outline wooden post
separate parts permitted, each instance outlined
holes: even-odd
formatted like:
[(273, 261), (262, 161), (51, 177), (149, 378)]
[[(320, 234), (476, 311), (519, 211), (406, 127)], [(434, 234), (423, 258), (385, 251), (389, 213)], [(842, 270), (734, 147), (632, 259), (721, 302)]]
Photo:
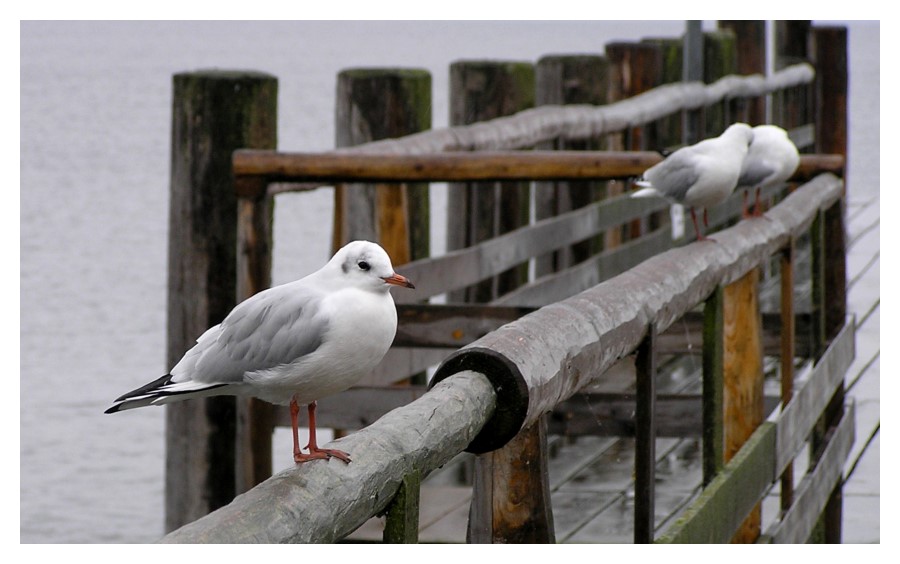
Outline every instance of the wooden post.
[(703, 469), (703, 485), (707, 486), (724, 467), (724, 450), (725, 446), (724, 429), (724, 332), (723, 307), (724, 293), (722, 287), (718, 286), (705, 302), (704, 309), (703, 342), (703, 372), (702, 385), (703, 407), (703, 441), (702, 445)]
[[(450, 70), (450, 126), (466, 125), (516, 113), (534, 106), (535, 94), (535, 66), (529, 62), (487, 61), (459, 61), (452, 64)], [(447, 251), (464, 248), (527, 224), (529, 219), (529, 184), (524, 182), (500, 182), (496, 183), (449, 184), (448, 189), (448, 214)], [(451, 293), (451, 301), (488, 302), (527, 281), (527, 265), (510, 270), (486, 282), (469, 289), (464, 298), (460, 292)]]
[[(725, 463), (732, 459), (762, 422), (764, 417), (762, 327), (758, 293), (760, 270), (756, 267), (737, 281), (725, 287), (723, 298), (724, 342), (724, 395)], [(761, 505), (757, 505), (734, 536), (731, 542), (746, 543), (755, 542), (761, 531)]]
[(656, 397), (656, 355), (654, 349), (657, 335), (655, 326), (651, 323), (648, 329), (648, 334), (636, 351), (636, 392), (635, 435), (635, 496), (634, 543), (653, 543), (655, 520), (656, 419), (655, 415)]
[(548, 455), (546, 437), (547, 425), (546, 416), (524, 429), (502, 448), (476, 457), (473, 495), (469, 518), (467, 542), (512, 544), (531, 543), (555, 543), (555, 536), (549, 486)]
[[(809, 37), (809, 50), (816, 69), (815, 94), (816, 151), (847, 155), (847, 104), (848, 82), (847, 27), (813, 27)], [(846, 316), (846, 200), (847, 188), (845, 183), (844, 198), (822, 214), (821, 268), (823, 305), (822, 336), (829, 342), (843, 326)], [(824, 543), (840, 543), (842, 534), (842, 485), (839, 481), (832, 493), (824, 513), (822, 525)], [(844, 412), (845, 388), (841, 385), (832, 398), (820, 425), (822, 435), (838, 424)], [(813, 443), (817, 451), (820, 437), (817, 431)]]
[[(261, 186), (257, 196), (252, 198), (238, 198), (237, 293), (239, 302), (271, 286), (272, 244), (272, 225), (274, 209), (274, 199), (265, 193), (265, 186)], [(236, 446), (236, 493), (243, 493), (272, 475), (272, 434), (274, 430), (275, 405), (253, 398), (238, 398), (236, 402), (237, 412)]]
[[(684, 38), (683, 61), (683, 80), (689, 82), (702, 82), (704, 78), (704, 42), (702, 28), (702, 22), (698, 20), (688, 20)], [(695, 143), (702, 139), (703, 125), (703, 109), (683, 112), (683, 143), (687, 145)]]
[[(610, 103), (630, 98), (659, 85), (662, 65), (662, 52), (658, 45), (647, 43), (612, 42), (606, 45), (606, 53), (610, 63), (609, 97)], [(644, 150), (649, 147), (656, 148), (658, 144), (655, 135), (655, 126), (629, 128), (622, 133), (610, 136), (610, 148), (614, 150), (630, 150), (635, 151)], [(640, 237), (643, 230), (642, 221), (638, 219), (631, 222), (623, 231), (623, 239), (628, 240)], [(625, 182), (618, 181), (610, 183), (609, 195), (617, 195), (623, 193), (626, 188)], [(613, 236), (612, 246), (617, 244)]]
[(401, 543), (414, 544), (418, 542), (419, 515), (419, 507), (421, 476), (419, 471), (415, 470), (404, 477), (397, 494), (387, 508), (385, 526), (383, 533), (383, 543), (397, 544)]
[[(792, 239), (781, 253), (780, 271), (781, 287), (781, 364), (781, 396), (782, 406), (787, 406), (793, 397), (795, 342), (794, 294), (794, 243)], [(791, 507), (793, 500), (794, 481), (793, 476), (793, 463), (789, 463), (782, 474), (781, 479), (780, 506), (783, 514)]]
[[(735, 74), (737, 70), (737, 49), (735, 35), (729, 30), (724, 30), (704, 33), (704, 81), (710, 84), (725, 76)], [(729, 100), (725, 100), (705, 108), (704, 115), (705, 137), (714, 137), (720, 135), (732, 121), (729, 112)]]
[[(660, 50), (661, 65), (658, 79), (659, 85), (683, 81), (684, 63), (684, 41), (680, 38), (646, 38), (641, 41), (655, 46)], [(655, 135), (656, 145), (647, 149), (665, 152), (674, 150), (683, 144), (682, 132), (683, 124), (683, 117), (679, 114), (660, 118), (655, 124)]]
[[(809, 39), (811, 22), (807, 20), (774, 21), (775, 44), (774, 65), (776, 71), (791, 65), (809, 61)], [(773, 95), (772, 122), (781, 126), (786, 129), (790, 129), (811, 122), (814, 118), (810, 111), (812, 89), (805, 84), (794, 88), (787, 89)], [(817, 135), (823, 132), (817, 129)]]
[[(382, 139), (398, 137), (431, 129), (431, 76), (427, 71), (418, 69), (367, 69), (346, 69), (338, 75), (336, 110), (336, 147), (347, 147)], [(429, 256), (429, 189), (426, 183), (409, 184), (341, 185), (335, 189), (335, 209), (334, 250), (352, 240), (365, 239), (381, 242), (395, 266)]]
[[(204, 71), (174, 75), (169, 235), (168, 314), (167, 366), (172, 367), (207, 328), (220, 322), (235, 305), (237, 201), (232, 172), (232, 152), (239, 148), (275, 148), (277, 79), (267, 74), (223, 71)], [(185, 401), (167, 406), (166, 510), (165, 528), (171, 531), (230, 502), (235, 494), (235, 466), (236, 402), (233, 396)]]
[[(606, 103), (608, 86), (608, 61), (603, 55), (544, 56), (537, 62), (536, 75), (536, 105), (552, 105), (581, 104), (602, 105)], [(539, 220), (558, 215), (584, 206), (603, 197), (605, 192), (605, 183), (572, 181), (568, 182), (535, 182), (535, 218)], [(597, 239), (577, 244), (549, 255), (537, 258), (535, 262), (535, 277), (555, 272), (584, 260), (602, 248), (602, 239)], [(601, 140), (577, 141), (558, 140), (537, 147), (544, 150), (600, 150), (604, 145)]]
[[(723, 20), (718, 22), (718, 27), (723, 30), (729, 30), (735, 35), (736, 41), (737, 63), (737, 73), (741, 75), (750, 75), (755, 74), (766, 75), (766, 22), (762, 20)], [(765, 96), (739, 102), (739, 112), (733, 116), (733, 121), (742, 121), (751, 125), (756, 125), (766, 123), (766, 111)]]

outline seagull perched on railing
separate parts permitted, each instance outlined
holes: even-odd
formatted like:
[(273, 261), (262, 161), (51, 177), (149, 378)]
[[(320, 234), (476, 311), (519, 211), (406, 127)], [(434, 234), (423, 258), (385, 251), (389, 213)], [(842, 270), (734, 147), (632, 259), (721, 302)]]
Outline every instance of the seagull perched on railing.
[(640, 180), (634, 182), (643, 188), (631, 194), (632, 197), (660, 196), (679, 204), (689, 206), (698, 241), (704, 239), (698, 225), (695, 208), (703, 208), (704, 227), (708, 227), (707, 208), (723, 203), (736, 188), (743, 162), (753, 137), (753, 130), (748, 124), (737, 123), (730, 126), (718, 137), (704, 140), (692, 145), (680, 148), (672, 153), (662, 161), (645, 171)]
[[(106, 413), (200, 397), (220, 395), (250, 395), (277, 405), (290, 405), (295, 463), (334, 457), (349, 463), (349, 455), (343, 451), (319, 448), (316, 439), (315, 414), (316, 400), (349, 388), (379, 363), (393, 342), (397, 326), (397, 312), (389, 290), (393, 286), (415, 288), (408, 279), (394, 272), (389, 256), (380, 245), (365, 241), (354, 241), (341, 248), (325, 266), (302, 279), (262, 291), (237, 305), (221, 323), (208, 329), (167, 375), (119, 397)], [(301, 452), (298, 436), (299, 405), (307, 405), (309, 417), (309, 455)]]
[(797, 148), (790, 139), (786, 131), (780, 127), (773, 125), (760, 125), (753, 128), (753, 140), (743, 164), (741, 174), (738, 183), (738, 188), (744, 188), (743, 205), (743, 218), (750, 217), (747, 207), (748, 191), (756, 188), (754, 216), (761, 216), (760, 195), (761, 189), (781, 184), (793, 175), (799, 164), (799, 154)]

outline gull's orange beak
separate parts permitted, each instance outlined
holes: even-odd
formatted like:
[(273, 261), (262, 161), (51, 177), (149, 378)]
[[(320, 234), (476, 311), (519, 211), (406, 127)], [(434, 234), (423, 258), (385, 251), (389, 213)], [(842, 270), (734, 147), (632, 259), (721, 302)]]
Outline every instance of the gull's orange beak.
[(401, 275), (395, 273), (391, 276), (383, 278), (387, 284), (395, 285), (413, 289), (416, 287), (407, 278)]

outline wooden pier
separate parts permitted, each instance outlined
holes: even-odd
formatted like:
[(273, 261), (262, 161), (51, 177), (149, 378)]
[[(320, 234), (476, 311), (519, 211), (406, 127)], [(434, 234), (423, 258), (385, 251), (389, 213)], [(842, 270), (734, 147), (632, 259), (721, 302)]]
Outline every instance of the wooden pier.
[[(166, 542), (770, 542), (841, 541), (841, 470), (854, 442), (855, 407), (845, 399), (844, 377), (854, 358), (856, 319), (847, 315), (846, 166), (846, 29), (805, 27), (812, 52), (764, 78), (753, 43), (763, 22), (721, 22), (721, 31), (699, 37), (708, 56), (701, 82), (679, 82), (683, 42), (658, 40), (608, 46), (606, 55), (546, 58), (535, 64), (478, 61), (453, 65), (453, 128), (433, 131), (423, 109), (423, 73), (397, 70), (342, 73), (338, 115), (342, 148), (323, 154), (292, 154), (274, 151), (275, 79), (265, 75), (212, 72), (177, 76), (173, 139), (173, 231), (170, 256), (170, 358), (176, 358), (205, 327), (220, 320), (233, 304), (270, 284), (272, 208), (277, 194), (335, 186), (335, 247), (352, 238), (378, 239), (418, 288), (397, 298), (401, 325), (389, 357), (357, 388), (319, 402), (320, 424), (350, 432), (338, 442), (357, 453), (352, 465), (308, 464), (271, 476), (271, 433), (287, 416), (256, 400), (206, 399), (170, 407)], [(656, 151), (717, 134), (731, 122), (763, 123), (767, 115), (787, 129), (802, 152), (801, 167), (789, 184), (765, 191), (766, 220), (740, 221), (740, 193), (709, 214), (715, 243), (694, 242), (691, 230), (674, 235), (666, 202), (630, 199), (630, 181), (663, 157)], [(428, 258), (428, 182), (448, 182), (448, 253)], [(223, 114), (231, 135), (212, 125)], [(361, 103), (361, 91), (380, 94)], [(427, 385), (422, 374), (437, 367)]]

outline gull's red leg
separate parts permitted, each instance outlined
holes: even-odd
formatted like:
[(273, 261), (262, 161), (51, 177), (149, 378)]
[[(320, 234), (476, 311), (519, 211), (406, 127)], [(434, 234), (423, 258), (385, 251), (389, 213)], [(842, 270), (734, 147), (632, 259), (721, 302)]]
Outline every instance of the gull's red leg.
[(295, 398), (292, 398), (290, 404), (290, 410), (293, 438), (293, 453), (294, 461), (298, 464), (312, 460), (319, 459), (327, 459), (329, 455), (316, 453), (304, 454), (302, 453), (299, 445), (298, 428), (299, 405), (297, 403)]
[(349, 454), (343, 451), (335, 449), (320, 449), (317, 444), (316, 435), (316, 425), (315, 412), (317, 403), (314, 401), (308, 405), (309, 429), (309, 443), (307, 446), (310, 452), (309, 456), (324, 457), (335, 457), (347, 463), (351, 462)]

